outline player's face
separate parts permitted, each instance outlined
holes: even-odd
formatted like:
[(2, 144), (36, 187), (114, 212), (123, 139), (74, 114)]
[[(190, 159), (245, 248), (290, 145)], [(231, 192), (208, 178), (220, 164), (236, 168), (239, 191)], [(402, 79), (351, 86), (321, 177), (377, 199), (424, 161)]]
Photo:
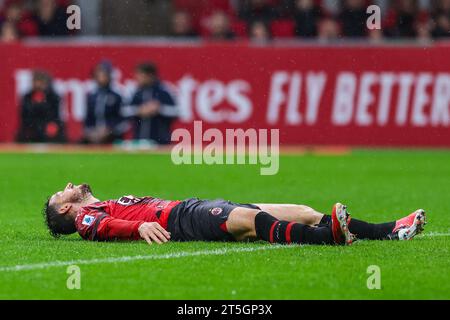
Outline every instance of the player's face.
[(42, 90), (42, 91), (46, 90), (48, 86), (46, 81), (39, 79), (35, 79), (33, 82), (33, 86), (34, 90)]
[(104, 86), (108, 85), (110, 81), (108, 73), (101, 69), (97, 69), (99, 70), (96, 70), (95, 75), (94, 74), (95, 79), (100, 86)]
[(87, 184), (74, 185), (69, 182), (63, 190), (56, 193), (52, 196), (50, 202), (59, 204), (74, 203), (79, 203), (88, 197), (87, 196), (92, 194), (91, 187)]
[(139, 86), (141, 87), (150, 84), (152, 81), (152, 77), (149, 75), (148, 75), (145, 73), (138, 70), (138, 71), (135, 72), (135, 79), (138, 85)]

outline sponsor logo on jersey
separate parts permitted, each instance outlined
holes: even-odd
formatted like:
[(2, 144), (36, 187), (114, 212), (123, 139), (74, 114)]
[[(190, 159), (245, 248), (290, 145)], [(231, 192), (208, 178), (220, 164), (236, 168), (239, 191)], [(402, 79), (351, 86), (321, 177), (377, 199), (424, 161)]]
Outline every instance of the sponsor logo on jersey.
[(82, 222), (83, 225), (89, 226), (94, 222), (95, 218), (94, 216), (86, 215), (85, 215)]

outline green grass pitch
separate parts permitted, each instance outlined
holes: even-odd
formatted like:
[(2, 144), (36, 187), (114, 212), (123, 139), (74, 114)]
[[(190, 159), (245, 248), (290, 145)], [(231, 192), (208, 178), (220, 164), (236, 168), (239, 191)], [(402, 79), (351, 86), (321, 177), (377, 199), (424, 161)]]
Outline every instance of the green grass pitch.
[[(258, 165), (202, 166), (172, 165), (169, 155), (135, 154), (0, 154), (0, 299), (450, 299), (450, 151), (369, 151), (359, 150), (343, 156), (287, 155), (280, 157), (280, 172), (274, 176), (260, 176)], [(89, 182), (99, 199), (115, 198), (128, 194), (149, 195), (172, 199), (182, 199), (194, 196), (205, 198), (222, 198), (243, 202), (302, 203), (327, 213), (336, 201), (345, 203), (354, 217), (376, 222), (391, 221), (419, 208), (427, 209), (428, 224), (424, 235), (408, 242), (360, 241), (349, 247), (329, 246), (301, 246), (266, 249), (267, 243), (173, 243), (149, 246), (145, 242), (105, 243), (87, 242), (75, 235), (59, 240), (52, 239), (44, 228), (41, 212), (46, 197), (69, 182)], [(81, 260), (81, 290), (70, 290), (65, 286), (68, 275), (66, 261)], [(366, 285), (369, 265), (378, 265), (381, 270), (381, 290), (369, 290)], [(43, 267), (19, 270), (8, 268), (20, 265), (33, 265), (43, 263)], [(144, 256), (144, 258), (127, 260), (122, 257)], [(54, 265), (58, 260), (62, 266)]]

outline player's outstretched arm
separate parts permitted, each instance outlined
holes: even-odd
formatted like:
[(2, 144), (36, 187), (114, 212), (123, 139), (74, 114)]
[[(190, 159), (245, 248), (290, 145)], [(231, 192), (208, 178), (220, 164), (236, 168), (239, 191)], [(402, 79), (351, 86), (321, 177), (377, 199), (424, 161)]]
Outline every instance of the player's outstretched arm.
[(155, 222), (145, 222), (139, 226), (138, 231), (141, 237), (142, 238), (146, 240), (150, 245), (154, 242), (159, 243), (157, 244), (162, 244), (169, 241), (170, 239), (170, 233), (165, 230), (159, 223)]
[(150, 244), (154, 242), (161, 244), (170, 240), (170, 233), (165, 230), (158, 222), (132, 221), (113, 218), (108, 215), (105, 214), (96, 216), (94, 220), (90, 220), (88, 224), (84, 224), (79, 231), (80, 235), (86, 240), (101, 241), (126, 240), (135, 240), (144, 239)]

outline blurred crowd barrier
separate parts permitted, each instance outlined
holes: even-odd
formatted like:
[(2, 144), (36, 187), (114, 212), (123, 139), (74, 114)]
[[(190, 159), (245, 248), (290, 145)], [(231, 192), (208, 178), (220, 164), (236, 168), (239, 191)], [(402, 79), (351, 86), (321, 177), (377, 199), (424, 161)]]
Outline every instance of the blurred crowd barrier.
[(45, 70), (52, 75), (54, 91), (61, 97), (61, 121), (65, 124), (67, 139), (73, 143), (80, 139), (86, 114), (86, 95), (94, 86), (91, 76), (93, 67), (100, 61), (107, 59), (114, 65), (112, 86), (127, 102), (136, 88), (134, 77), (135, 65), (140, 62), (150, 60), (158, 65), (162, 79), (175, 94), (180, 113), (174, 128), (183, 127), (192, 130), (194, 120), (202, 120), (203, 129), (216, 128), (223, 131), (230, 128), (279, 128), (281, 144), (311, 144), (369, 146), (450, 146), (450, 43), (439, 43), (426, 47), (413, 45), (393, 46), (371, 46), (359, 44), (344, 46), (295, 46), (283, 45), (263, 47), (246, 44), (188, 44), (129, 42), (74, 43), (60, 42), (35, 42), (0, 46), (0, 90), (1, 96), (0, 121), (0, 141), (9, 142), (15, 139), (19, 121), (19, 101), (30, 88), (33, 69)]

